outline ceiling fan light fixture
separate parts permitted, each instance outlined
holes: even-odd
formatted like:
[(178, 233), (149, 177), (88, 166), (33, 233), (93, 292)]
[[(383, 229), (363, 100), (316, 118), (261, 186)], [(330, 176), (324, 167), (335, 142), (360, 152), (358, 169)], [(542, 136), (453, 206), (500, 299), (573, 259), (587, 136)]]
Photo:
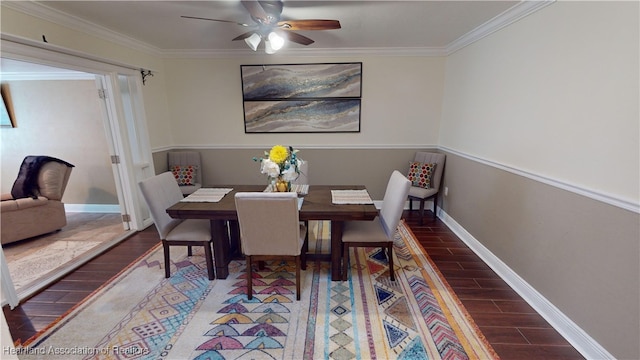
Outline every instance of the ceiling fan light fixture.
[(251, 36), (245, 39), (244, 40), (247, 45), (254, 51), (256, 51), (258, 46), (259, 45), (261, 41), (261, 37), (257, 33), (253, 33)]
[(272, 46), (271, 42), (267, 39), (265, 41), (265, 52), (268, 54), (272, 54), (276, 53), (276, 51)]
[(280, 21), (283, 8), (283, 0), (271, 0), (267, 1), (247, 0), (242, 0), (241, 3), (248, 12), (252, 20), (252, 24), (248, 24), (230, 20), (220, 19), (215, 19), (191, 16), (181, 16), (185, 18), (228, 23), (254, 28), (237, 36), (231, 41), (242, 40), (255, 52), (262, 41), (265, 40), (265, 52), (268, 54), (274, 54), (284, 46), (285, 42), (289, 42), (306, 46), (315, 43), (312, 39), (295, 32), (299, 30), (303, 31), (312, 30), (332, 30), (341, 28), (340, 22), (336, 20), (312, 19), (292, 20)]
[(276, 51), (282, 48), (284, 44), (285, 41), (283, 37), (274, 32), (272, 32), (268, 35), (268, 39), (270, 43), (272, 48)]

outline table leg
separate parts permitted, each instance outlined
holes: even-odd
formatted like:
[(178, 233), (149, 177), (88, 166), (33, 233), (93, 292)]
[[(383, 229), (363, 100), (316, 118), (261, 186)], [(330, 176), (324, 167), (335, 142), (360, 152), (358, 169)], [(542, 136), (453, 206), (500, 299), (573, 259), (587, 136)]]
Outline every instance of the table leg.
[(341, 265), (342, 257), (342, 234), (344, 222), (342, 221), (331, 221), (331, 281), (342, 281), (342, 263)]
[(213, 237), (214, 254), (216, 273), (216, 279), (226, 279), (229, 273), (228, 269), (229, 257), (229, 239), (226, 224), (224, 220), (214, 220), (210, 220), (212, 239)]
[(230, 247), (229, 249), (230, 259), (242, 259), (243, 257), (241, 252), (240, 241), (240, 235), (239, 224), (237, 220), (230, 220), (228, 221), (230, 240)]

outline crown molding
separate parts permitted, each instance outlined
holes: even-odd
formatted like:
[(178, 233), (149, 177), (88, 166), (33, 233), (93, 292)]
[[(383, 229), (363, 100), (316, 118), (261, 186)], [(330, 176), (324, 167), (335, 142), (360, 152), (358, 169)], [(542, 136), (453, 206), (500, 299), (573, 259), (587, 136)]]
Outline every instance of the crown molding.
[(158, 48), (141, 41), (132, 38), (94, 23), (89, 22), (83, 19), (60, 11), (49, 7), (41, 3), (37, 3), (30, 1), (14, 1), (10, 2), (2, 2), (2, 6), (20, 12), (76, 30), (129, 48), (141, 51), (161, 57), (161, 50)]
[(348, 48), (334, 49), (330, 48), (300, 49), (284, 49), (273, 55), (268, 55), (247, 49), (237, 50), (220, 50), (202, 49), (194, 50), (172, 49), (164, 50), (114, 31), (49, 7), (41, 3), (27, 1), (3, 2), (1, 6), (65, 26), (129, 48), (166, 58), (208, 58), (257, 57), (267, 57), (272, 58), (280, 56), (318, 57), (389, 56), (411, 56), (432, 57), (447, 56), (539, 10), (555, 2), (557, 0), (540, 0), (532, 1), (524, 0), (444, 47), (422, 48)]
[(522, 1), (466, 34), (449, 44), (446, 48), (447, 55), (449, 55), (509, 25), (516, 22), (525, 17), (549, 5), (553, 4), (556, 0), (540, 0), (538, 1)]
[(271, 59), (283, 56), (310, 57), (342, 57), (365, 56), (395, 56), (393, 57), (405, 56), (438, 57), (447, 55), (447, 50), (444, 48), (343, 48), (339, 49), (325, 48), (303, 48), (301, 49), (282, 49), (275, 54), (270, 55), (260, 51), (253, 51), (249, 49), (233, 50), (190, 50), (174, 49), (161, 51), (162, 56), (166, 58), (221, 58), (244, 57), (262, 57)]

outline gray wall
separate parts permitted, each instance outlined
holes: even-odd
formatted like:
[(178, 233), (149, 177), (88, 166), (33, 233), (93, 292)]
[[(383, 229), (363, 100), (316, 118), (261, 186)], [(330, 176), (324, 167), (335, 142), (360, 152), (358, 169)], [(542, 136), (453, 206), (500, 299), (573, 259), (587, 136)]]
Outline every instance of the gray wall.
[[(442, 202), (446, 213), (480, 243), (616, 358), (640, 359), (640, 256), (639, 239), (640, 151), (639, 92), (640, 64), (639, 2), (559, 1), (447, 57), (442, 121), (438, 146), (449, 153), (445, 181), (450, 193)], [(581, 333), (573, 337), (582, 342)]]
[[(382, 200), (391, 173), (396, 170), (406, 173), (408, 169), (408, 164), (413, 158), (416, 150), (435, 151), (426, 148), (418, 149), (303, 149), (298, 153), (299, 157), (309, 162), (309, 174), (310, 184), (337, 185), (366, 185), (371, 195), (374, 200)], [(260, 174), (260, 165), (252, 160), (253, 157), (262, 157), (266, 148), (254, 149), (194, 149), (201, 153), (202, 160), (203, 182), (205, 186), (231, 184), (267, 184), (266, 176)], [(167, 171), (167, 151), (154, 152), (154, 165), (157, 173)]]
[(638, 359), (639, 323), (638, 319), (639, 289), (640, 219), (638, 214), (481, 163), (447, 152), (446, 174), (443, 186), (448, 187), (448, 194), (440, 203), (445, 212), (463, 227), (496, 256), (594, 338), (603, 344), (617, 344), (608, 348), (619, 359)]

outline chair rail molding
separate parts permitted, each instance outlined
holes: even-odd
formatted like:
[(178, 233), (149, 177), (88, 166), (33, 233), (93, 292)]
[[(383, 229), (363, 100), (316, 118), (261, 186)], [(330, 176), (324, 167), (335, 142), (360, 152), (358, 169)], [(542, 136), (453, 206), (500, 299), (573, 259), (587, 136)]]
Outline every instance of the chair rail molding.
[(440, 145), (439, 149), (476, 162), (486, 165), (539, 182), (580, 195), (617, 207), (640, 214), (640, 203), (636, 203), (632, 201), (599, 191), (582, 187), (555, 179), (539, 175), (520, 169), (472, 155)]
[[(311, 149), (316, 150), (329, 149), (334, 150), (338, 149), (353, 150), (366, 150), (389, 149), (393, 150), (412, 149), (439, 150), (438, 146), (434, 144), (290, 144), (297, 149)], [(153, 153), (174, 150), (236, 150), (259, 149), (264, 150), (272, 147), (273, 143), (267, 144), (254, 144), (248, 145), (226, 144), (192, 144), (194, 145), (185, 144), (155, 147), (151, 149)]]

